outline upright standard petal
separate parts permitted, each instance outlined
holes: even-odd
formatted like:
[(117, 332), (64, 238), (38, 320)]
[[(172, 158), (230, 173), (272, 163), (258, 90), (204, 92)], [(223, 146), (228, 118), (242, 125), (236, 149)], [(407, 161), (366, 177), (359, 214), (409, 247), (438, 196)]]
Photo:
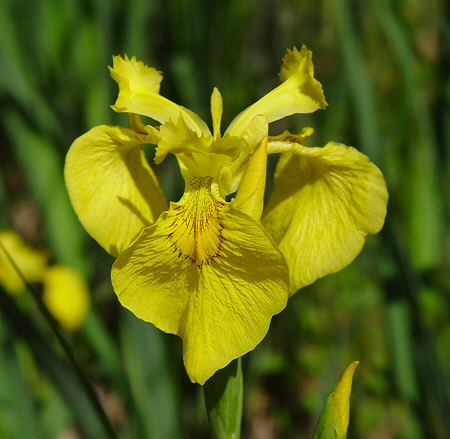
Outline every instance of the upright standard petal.
[(116, 81), (119, 87), (119, 94), (115, 103), (112, 108), (118, 112), (134, 113), (149, 117), (162, 123), (170, 120), (177, 121), (180, 115), (182, 115), (189, 127), (194, 130), (197, 134), (210, 134), (209, 129), (202, 119), (190, 110), (176, 104), (163, 96), (159, 95), (159, 86), (162, 79), (162, 74), (153, 68), (147, 66), (133, 58), (129, 59), (116, 56), (113, 59), (113, 66), (110, 70), (112, 78)]
[(262, 115), (266, 117), (269, 123), (294, 114), (303, 113), (312, 113), (320, 108), (324, 109), (327, 105), (320, 82), (314, 78), (314, 71), (312, 61), (312, 52), (303, 46), (301, 52), (295, 48), (287, 53), (284, 59), (280, 74), (283, 83), (267, 94), (255, 103), (239, 114), (231, 123), (226, 132), (231, 135), (242, 136), (250, 122), (255, 116)]
[(152, 224), (167, 207), (166, 202), (153, 171), (147, 163), (144, 154), (139, 145), (158, 141), (154, 136), (139, 134), (130, 129), (108, 126), (97, 126), (74, 141), (66, 157), (65, 178), (68, 191), (72, 204), (81, 222), (87, 231), (106, 251), (115, 256), (129, 246), (143, 228)]
[(222, 117), (223, 107), (223, 103), (222, 96), (218, 88), (214, 87), (211, 97), (211, 113), (213, 125), (213, 134), (215, 139), (221, 138), (220, 137), (221, 121)]
[(264, 197), (266, 181), (267, 155), (267, 135), (255, 149), (240, 182), (238, 192), (235, 199), (236, 206), (252, 218), (259, 222), (263, 209)]
[(209, 180), (198, 180), (196, 189), (191, 191), (189, 198), (173, 204), (167, 213), (163, 214), (155, 225), (145, 229), (133, 245), (122, 253), (113, 266), (112, 279), (114, 288), (122, 304), (142, 319), (150, 322), (162, 330), (179, 335), (183, 340), (184, 364), (191, 380), (202, 384), (218, 370), (254, 348), (267, 333), (272, 316), (282, 311), (286, 305), (289, 291), (287, 266), (282, 255), (269, 236), (259, 224), (236, 208), (219, 199), (214, 191), (208, 191)]
[(289, 265), (291, 284), (291, 293), (325, 275), (339, 271), (351, 262), (362, 249), (366, 235), (377, 233), (384, 223), (388, 195), (384, 179), (379, 169), (364, 155), (353, 148), (341, 144), (329, 143), (324, 148), (312, 148), (286, 142), (274, 142), (270, 148), (271, 152), (292, 151), (281, 156), (275, 175), (275, 189), (263, 214), (263, 224), (280, 247)]
[[(228, 181), (228, 185), (224, 183), (223, 188), (227, 187), (226, 194), (234, 192), (240, 187), (241, 181), (243, 174), (250, 166), (251, 170), (248, 174), (245, 191), (241, 191), (241, 202), (243, 197), (243, 192), (247, 192), (245, 197), (250, 196), (249, 184), (257, 183), (254, 179), (259, 178), (263, 179), (259, 183), (259, 190), (256, 192), (264, 191), (265, 181), (265, 176), (261, 170), (261, 166), (266, 166), (267, 154), (268, 122), (266, 117), (261, 115), (253, 118), (247, 127), (242, 137), (238, 137), (225, 134), (223, 138), (217, 141), (211, 146), (211, 150), (215, 153), (221, 153), (229, 156), (229, 163), (223, 163), (222, 176)], [(266, 154), (260, 152), (257, 158), (254, 156), (259, 146), (264, 141), (265, 143), (264, 149)], [(251, 173), (253, 182), (249, 181)]]

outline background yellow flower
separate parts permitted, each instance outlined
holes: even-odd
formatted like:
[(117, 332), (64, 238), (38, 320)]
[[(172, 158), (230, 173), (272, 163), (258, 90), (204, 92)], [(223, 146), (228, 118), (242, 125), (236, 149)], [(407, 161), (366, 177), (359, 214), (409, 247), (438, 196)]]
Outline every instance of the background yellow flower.
[(83, 324), (85, 320), (91, 304), (90, 293), (86, 282), (82, 276), (71, 268), (59, 265), (55, 265), (46, 269), (43, 278), (43, 300), (51, 313), (61, 325), (65, 329), (70, 332), (78, 330)]
[[(3, 248), (0, 249), (0, 282), (7, 291), (14, 294), (20, 293), (25, 289), (25, 285), (17, 270), (18, 269), (29, 283), (38, 282), (42, 281), (47, 264), (48, 258), (47, 252), (42, 250), (36, 250), (24, 242), (21, 236), (17, 233), (11, 230), (2, 230), (0, 233), (0, 242)], [(12, 264), (10, 259), (3, 250), (4, 248), (17, 266), (17, 268)]]

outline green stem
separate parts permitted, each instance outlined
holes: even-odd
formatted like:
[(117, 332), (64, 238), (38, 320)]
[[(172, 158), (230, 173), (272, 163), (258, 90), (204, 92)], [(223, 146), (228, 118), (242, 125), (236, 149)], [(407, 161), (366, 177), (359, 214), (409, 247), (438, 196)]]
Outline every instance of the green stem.
[(213, 439), (239, 439), (241, 427), (243, 402), (243, 379), (241, 363), (241, 358), (230, 363), (227, 367), (219, 371), (212, 377), (208, 380), (204, 386), (204, 397), (211, 433)]

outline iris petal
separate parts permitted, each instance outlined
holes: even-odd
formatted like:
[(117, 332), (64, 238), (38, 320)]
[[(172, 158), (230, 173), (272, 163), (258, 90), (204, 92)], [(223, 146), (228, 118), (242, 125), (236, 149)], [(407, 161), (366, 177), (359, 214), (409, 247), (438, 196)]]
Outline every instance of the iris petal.
[(222, 97), (220, 92), (216, 86), (213, 90), (211, 97), (211, 113), (213, 125), (213, 132), (215, 139), (220, 138), (221, 118), (222, 120), (223, 104)]
[(153, 136), (140, 134), (126, 128), (107, 126), (97, 126), (74, 141), (66, 157), (65, 178), (68, 191), (72, 204), (81, 222), (87, 231), (106, 251), (115, 256), (128, 246), (143, 228), (153, 223), (167, 205), (154, 173), (147, 163), (144, 154), (139, 145), (158, 141)]
[(209, 129), (202, 119), (191, 111), (173, 102), (159, 94), (159, 84), (162, 79), (162, 74), (153, 68), (145, 66), (142, 62), (137, 62), (135, 58), (130, 59), (117, 56), (113, 59), (114, 63), (110, 71), (112, 76), (119, 86), (119, 94), (115, 103), (112, 108), (118, 112), (134, 113), (149, 117), (162, 123), (170, 120), (177, 121), (181, 114), (189, 127), (194, 130), (197, 134), (210, 134)]
[(282, 311), (286, 305), (288, 294), (288, 271), (283, 257), (269, 236), (260, 225), (232, 205), (228, 205), (218, 210), (218, 219), (222, 228), (220, 234), (221, 245), (216, 257), (200, 266), (180, 252), (171, 239), (174, 231), (172, 213), (164, 214), (155, 225), (145, 229), (133, 245), (122, 253), (113, 266), (112, 279), (114, 288), (122, 304), (142, 319), (150, 322), (162, 330), (179, 335), (183, 340), (184, 364), (191, 380), (202, 384), (219, 369), (251, 350), (263, 339), (268, 330), (272, 316)]
[(231, 135), (240, 136), (245, 132), (246, 128), (250, 122), (255, 116), (262, 115), (266, 117), (269, 123), (294, 114), (303, 113), (312, 113), (320, 108), (324, 109), (327, 104), (323, 92), (321, 84), (314, 77), (314, 71), (312, 61), (312, 52), (308, 50), (304, 45), (300, 52), (295, 49), (287, 54), (284, 60), (280, 76), (284, 82), (238, 115), (231, 123), (226, 132)]
[(209, 153), (209, 147), (212, 141), (212, 136), (209, 134), (200, 135), (189, 126), (184, 117), (180, 116), (175, 120), (167, 122), (160, 127), (161, 139), (156, 150), (155, 159), (155, 164), (160, 164), (166, 157), (168, 153), (177, 154), (187, 153), (189, 155), (196, 152), (203, 153)]
[[(279, 141), (279, 150), (283, 145), (286, 151), (292, 150), (296, 153), (286, 153), (281, 156), (275, 175), (275, 189), (270, 199), (262, 219), (264, 226), (278, 244), (289, 265), (291, 281), (291, 293), (325, 275), (339, 271), (351, 262), (362, 249), (366, 235), (377, 233), (384, 223), (388, 196), (384, 179), (379, 169), (364, 155), (355, 149), (341, 144), (329, 143), (324, 148), (311, 148)], [(273, 143), (270, 150), (275, 150)]]
[(254, 219), (258, 221), (261, 217), (263, 209), (264, 197), (266, 181), (267, 155), (267, 137), (266, 135), (257, 147), (252, 155), (240, 181), (239, 188), (236, 198), (236, 206)]

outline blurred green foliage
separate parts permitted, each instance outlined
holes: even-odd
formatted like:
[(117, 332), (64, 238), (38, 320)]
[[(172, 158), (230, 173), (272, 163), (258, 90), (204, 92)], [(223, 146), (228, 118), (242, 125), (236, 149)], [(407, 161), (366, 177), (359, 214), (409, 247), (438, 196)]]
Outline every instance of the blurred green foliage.
[[(376, 0), (365, 2), (345, 0), (281, 0), (277, 1), (135, 0), (0, 0), (0, 227), (17, 229), (29, 242), (49, 248), (54, 261), (72, 266), (89, 278), (94, 306), (82, 331), (68, 336), (74, 355), (98, 391), (109, 417), (122, 438), (208, 438), (206, 416), (198, 386), (190, 385), (181, 364), (181, 342), (132, 317), (116, 300), (109, 281), (110, 258), (86, 235), (70, 207), (63, 181), (63, 159), (73, 139), (95, 125), (115, 123), (121, 117), (110, 110), (117, 88), (106, 72), (114, 54), (134, 55), (165, 73), (162, 94), (208, 118), (210, 92), (217, 85), (224, 95), (224, 123), (277, 84), (277, 70), (286, 48), (305, 43), (313, 50), (317, 78), (322, 82), (329, 104), (327, 111), (289, 119), (292, 131), (307, 125), (315, 126), (314, 146), (333, 140), (353, 145), (364, 152), (384, 171), (390, 194), (389, 214), (382, 234), (368, 239), (366, 248), (353, 264), (339, 274), (322, 279), (295, 296), (284, 313), (275, 317), (268, 338), (243, 361), (246, 387), (244, 438), (310, 438), (325, 398), (350, 360), (361, 360), (354, 384), (349, 438), (446, 438), (450, 436), (450, 349), (449, 297), (450, 293), (449, 187), (450, 167), (450, 42), (449, 5), (443, 0)], [(87, 438), (107, 438), (73, 373), (33, 303), (24, 297), (13, 299), (0, 290), (0, 438), (54, 438), (71, 431)], [(156, 170), (169, 199), (176, 200), (183, 182), (170, 159)], [(271, 131), (275, 134), (288, 126), (279, 122)]]

